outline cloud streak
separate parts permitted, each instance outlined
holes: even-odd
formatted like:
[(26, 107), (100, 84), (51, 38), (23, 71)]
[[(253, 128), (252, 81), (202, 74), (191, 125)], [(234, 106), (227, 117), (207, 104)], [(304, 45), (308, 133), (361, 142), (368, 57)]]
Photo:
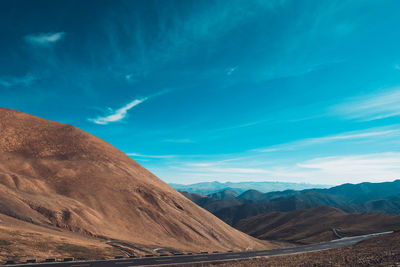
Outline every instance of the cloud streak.
[(124, 106), (116, 110), (109, 108), (109, 114), (105, 116), (99, 116), (96, 118), (89, 118), (88, 120), (96, 124), (105, 125), (106, 125), (113, 122), (118, 122), (122, 120), (128, 115), (128, 111), (135, 107), (136, 106), (150, 99), (151, 98), (159, 96), (167, 93), (171, 90), (162, 90), (164, 91), (157, 92), (149, 96), (133, 100)]
[(65, 35), (65, 32), (51, 32), (49, 33), (29, 34), (24, 37), (25, 41), (32, 45), (44, 46), (48, 46), (56, 43), (63, 39)]
[(18, 77), (0, 77), (0, 86), (6, 87), (23, 86), (29, 86), (30, 84), (38, 79), (35, 75), (29, 73), (24, 76)]
[(371, 181), (378, 181), (392, 179), (398, 179), (400, 171), (400, 153), (396, 152), (389, 152), (385, 153), (367, 154), (358, 155), (340, 156), (317, 158), (297, 164), (297, 166), (303, 169), (308, 169), (314, 171), (315, 173), (310, 173), (309, 176), (316, 176), (316, 174), (327, 178), (334, 177), (335, 181), (338, 183), (346, 182), (346, 180), (350, 179), (354, 182), (360, 182), (368, 180)]
[(323, 137), (313, 138), (309, 138), (288, 143), (259, 149), (255, 149), (252, 151), (259, 152), (271, 152), (287, 150), (293, 150), (313, 145), (323, 144), (332, 142), (349, 140), (364, 139), (381, 136), (396, 135), (400, 134), (400, 130), (390, 129), (385, 130), (384, 128), (379, 130), (375, 129), (374, 131), (361, 131), (349, 132), (341, 134)]
[(400, 152), (383, 152), (385, 153), (359, 154), (343, 155), (313, 158), (306, 160), (280, 165), (268, 165), (267, 162), (261, 163), (257, 167), (250, 162), (245, 166), (252, 166), (254, 167), (240, 167), (244, 164), (234, 165), (221, 165), (217, 163), (192, 163), (188, 164), (184, 167), (174, 167), (179, 171), (179, 175), (187, 179), (187, 177), (200, 178), (203, 180), (238, 181), (248, 180), (255, 181), (290, 181), (295, 182), (306, 181), (310, 183), (321, 184), (340, 184), (348, 182), (356, 183), (369, 181), (370, 182), (379, 182), (398, 179), (400, 171)]
[(369, 121), (383, 119), (398, 116), (400, 115), (400, 87), (393, 87), (383, 92), (371, 94), (366, 96), (354, 99), (336, 106), (332, 108), (333, 113), (339, 115), (343, 116), (349, 119), (355, 119), (363, 121)]
[(93, 122), (93, 123), (102, 125), (106, 125), (113, 122), (117, 122), (122, 120), (128, 115), (128, 111), (134, 107), (142, 103), (148, 99), (148, 97), (144, 97), (146, 98), (136, 99), (134, 100), (122, 107), (114, 111), (112, 109), (110, 114), (106, 116), (101, 116), (94, 119), (89, 119), (89, 121)]

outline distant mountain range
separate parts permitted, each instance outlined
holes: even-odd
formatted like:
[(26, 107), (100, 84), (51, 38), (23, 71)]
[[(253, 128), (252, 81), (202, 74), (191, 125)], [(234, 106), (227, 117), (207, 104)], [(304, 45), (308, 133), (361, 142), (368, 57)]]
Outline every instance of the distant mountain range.
[(181, 192), (185, 196), (200, 206), (206, 209), (227, 223), (241, 231), (260, 239), (306, 244), (331, 240), (337, 238), (337, 233), (342, 236), (349, 236), (400, 229), (400, 179), (392, 182), (378, 183), (345, 184), (327, 189), (288, 190), (265, 193), (252, 189), (239, 194), (231, 189), (205, 195), (195, 193)]
[[(208, 210), (224, 221), (234, 226), (241, 220), (257, 215), (274, 211), (279, 212), (284, 212), (307, 209), (323, 206), (329, 206), (338, 208), (346, 212), (373, 212), (395, 214), (400, 214), (400, 179), (392, 182), (375, 183), (346, 184), (326, 189), (289, 190), (265, 193), (253, 189), (244, 192), (237, 196), (232, 190), (219, 192), (218, 194), (203, 195), (187, 193), (182, 193), (187, 197), (202, 207)], [(228, 196), (223, 199), (222, 196)]]
[(241, 194), (246, 191), (253, 189), (255, 189), (263, 193), (271, 192), (275, 191), (294, 190), (301, 190), (315, 188), (328, 188), (332, 186), (326, 185), (322, 185), (302, 183), (271, 182), (237, 182), (239, 183), (229, 182), (222, 183), (215, 181), (213, 182), (205, 182), (186, 185), (180, 184), (170, 183), (169, 185), (179, 191), (184, 191), (190, 193), (195, 193), (199, 194), (208, 195), (219, 192), (228, 190), (233, 191), (238, 194)]

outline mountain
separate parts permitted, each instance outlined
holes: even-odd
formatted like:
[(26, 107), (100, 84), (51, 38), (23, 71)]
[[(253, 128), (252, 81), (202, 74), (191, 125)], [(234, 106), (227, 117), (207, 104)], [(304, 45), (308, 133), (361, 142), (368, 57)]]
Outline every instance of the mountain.
[(236, 191), (225, 189), (227, 190), (225, 190), (211, 194), (207, 195), (212, 198), (222, 200), (220, 199), (230, 198), (234, 198), (238, 197), (238, 193), (234, 192)]
[(241, 205), (242, 203), (241, 201), (235, 198), (228, 198), (218, 199), (207, 196), (202, 195), (193, 193), (193, 194), (185, 192), (181, 192), (182, 194), (188, 198), (201, 207), (212, 213), (214, 213), (221, 209), (233, 206)]
[(236, 183), (232, 182), (221, 183), (216, 181), (212, 182), (205, 182), (186, 185), (170, 183), (169, 185), (179, 191), (183, 191), (191, 193), (196, 193), (204, 195), (208, 195), (222, 191), (227, 190), (235, 191), (239, 194), (251, 189), (255, 189), (263, 193), (277, 191), (281, 191), (290, 189), (295, 190), (300, 190), (314, 188), (327, 188), (330, 186), (324, 185), (317, 185), (302, 183), (296, 183), (274, 182), (240, 182)]
[(371, 200), (385, 198), (396, 195), (400, 194), (400, 180), (396, 180), (392, 182), (373, 183), (367, 182), (356, 184), (345, 184), (327, 189), (317, 189), (316, 191), (323, 193), (337, 196), (345, 198), (349, 203), (353, 204), (357, 204)]
[[(251, 190), (240, 195), (239, 198), (251, 200), (256, 200), (260, 202), (264, 202), (279, 201), (285, 199), (294, 199), (301, 200), (312, 203), (313, 202), (324, 202), (328, 205), (356, 205), (370, 200), (386, 198), (391, 196), (398, 195), (400, 191), (400, 180), (396, 180), (392, 182), (373, 183), (345, 184), (325, 189), (317, 189), (317, 188), (301, 190), (289, 190), (265, 193), (261, 195), (260, 192), (253, 192), (256, 190)], [(255, 195), (256, 197), (251, 198), (251, 195)]]
[(50, 121), (24, 113), (2, 108), (0, 112), (0, 214), (46, 228), (55, 227), (61, 231), (75, 232), (83, 236), (107, 239), (118, 239), (133, 243), (140, 247), (170, 247), (185, 251), (264, 248), (268, 246), (232, 228), (179, 193), (120, 151), (106, 142), (73, 126)]
[(390, 196), (390, 197), (372, 200), (358, 204), (359, 205), (354, 205), (350, 207), (345, 207), (347, 211), (352, 212), (378, 212), (392, 214), (400, 214), (400, 195), (396, 195), (394, 196)]
[(400, 229), (400, 215), (381, 214), (373, 213), (346, 213), (339, 209), (331, 207), (322, 206), (316, 208), (304, 210), (299, 210), (287, 212), (272, 212), (263, 214), (239, 221), (236, 225), (237, 229), (249, 234), (260, 239), (285, 241), (306, 244), (332, 240), (337, 238), (333, 233), (332, 228), (339, 229), (338, 232), (341, 236), (349, 236), (388, 231)]
[(263, 193), (253, 189), (244, 192), (234, 199), (219, 200), (206, 195), (192, 201), (208, 210), (227, 223), (234, 226), (240, 220), (261, 214), (274, 211), (283, 212), (313, 208), (321, 206), (330, 206), (339, 208), (344, 211), (349, 212), (376, 212), (394, 214), (400, 214), (400, 179), (392, 182), (375, 183), (346, 184), (326, 189), (308, 189), (299, 191), (291, 190)]
[(261, 200), (264, 198), (264, 194), (262, 192), (252, 189), (246, 191), (237, 197), (239, 199), (254, 201)]

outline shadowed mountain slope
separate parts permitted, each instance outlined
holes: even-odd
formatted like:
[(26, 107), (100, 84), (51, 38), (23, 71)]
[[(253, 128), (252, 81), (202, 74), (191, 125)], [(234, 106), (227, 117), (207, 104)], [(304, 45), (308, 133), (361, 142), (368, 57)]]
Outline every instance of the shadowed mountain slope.
[(235, 226), (240, 230), (260, 239), (276, 240), (293, 242), (306, 244), (332, 240), (337, 238), (333, 233), (332, 228), (339, 228), (340, 235), (345, 236), (359, 235), (400, 229), (400, 215), (381, 214), (373, 213), (346, 213), (337, 208), (321, 206), (316, 208), (305, 210), (299, 210), (288, 212), (272, 212), (263, 214), (239, 221)]
[(193, 203), (120, 151), (106, 142), (94, 136), (72, 126), (50, 121), (24, 113), (7, 109), (0, 109), (0, 213), (28, 222), (43, 226), (53, 226), (91, 236), (120, 239), (147, 246), (170, 247), (183, 250), (222, 249), (249, 249), (267, 247), (251, 237), (232, 228), (208, 212)]
[(239, 194), (232, 190), (224, 190), (219, 192), (218, 192), (208, 195), (209, 197), (221, 200), (221, 199), (230, 198), (236, 198), (238, 195)]
[(189, 193), (184, 194), (197, 204), (208, 210), (227, 223), (234, 226), (240, 220), (261, 214), (275, 211), (284, 212), (312, 208), (322, 206), (330, 206), (339, 208), (344, 211), (349, 212), (372, 212), (394, 214), (400, 214), (400, 179), (392, 182), (376, 183), (346, 184), (326, 189), (310, 189), (299, 191), (291, 190), (263, 193), (256, 190), (249, 190), (234, 198), (228, 198), (219, 200), (210, 196), (196, 195), (198, 197), (191, 197)]

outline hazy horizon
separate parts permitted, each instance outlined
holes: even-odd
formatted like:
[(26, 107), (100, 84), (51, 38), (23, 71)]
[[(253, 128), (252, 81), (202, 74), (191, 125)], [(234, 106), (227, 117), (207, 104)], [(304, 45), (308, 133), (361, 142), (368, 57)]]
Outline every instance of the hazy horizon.
[(400, 177), (400, 55), (398, 51), (400, 43), (399, 1), (188, 1), (0, 1), (0, 48), (0, 107), (15, 109), (48, 119), (74, 125), (111, 143), (168, 183), (190, 184), (209, 181), (254, 182), (271, 181), (334, 185), (348, 183), (392, 181)]

